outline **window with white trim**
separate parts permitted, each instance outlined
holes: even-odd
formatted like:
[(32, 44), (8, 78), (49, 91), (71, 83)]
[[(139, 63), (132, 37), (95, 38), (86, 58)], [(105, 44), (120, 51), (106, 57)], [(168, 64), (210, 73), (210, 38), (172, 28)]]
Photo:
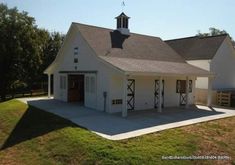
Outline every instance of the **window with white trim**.
[[(176, 83), (176, 93), (186, 93), (186, 80), (177, 80)], [(189, 80), (189, 93), (193, 92), (192, 91), (192, 84), (193, 86), (192, 81), (193, 80)]]

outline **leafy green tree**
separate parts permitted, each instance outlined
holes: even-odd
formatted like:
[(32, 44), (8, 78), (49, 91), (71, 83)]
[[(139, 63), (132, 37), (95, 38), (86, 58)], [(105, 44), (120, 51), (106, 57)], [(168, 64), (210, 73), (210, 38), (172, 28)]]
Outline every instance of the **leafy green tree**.
[(64, 35), (57, 32), (53, 32), (49, 34), (48, 39), (45, 45), (44, 46), (42, 57), (43, 63), (42, 63), (40, 72), (42, 72), (52, 63), (56, 56), (61, 46), (64, 39)]
[(37, 37), (35, 31), (36, 27), (34, 18), (28, 16), (27, 12), (20, 12), (15, 8), (9, 9), (5, 4), (0, 4), (0, 64), (0, 73), (1, 77), (0, 86), (0, 94), (2, 99), (4, 100), (7, 92), (8, 92), (12, 83), (18, 79), (30, 81), (36, 73), (34, 71), (38, 69), (38, 66), (41, 62), (40, 56), (37, 45)]
[(47, 75), (44, 75), (43, 73), (46, 68), (53, 62), (62, 44), (64, 37), (64, 35), (57, 32), (54, 32), (50, 33), (46, 30), (42, 29), (38, 29), (38, 33), (40, 37), (40, 50), (42, 63), (39, 67), (38, 71), (38, 75), (36, 78), (37, 82), (43, 83), (41, 82), (47, 82)]
[(198, 36), (202, 37), (213, 36), (226, 34), (229, 35), (229, 36), (234, 47), (235, 49), (235, 42), (231, 36), (228, 34), (230, 33), (228, 33), (224, 30), (222, 30), (212, 27), (209, 28), (209, 33), (201, 33), (199, 29), (198, 33), (195, 35)]
[[(15, 8), (9, 9), (5, 4), (0, 4), (0, 73), (1, 77), (0, 82), (0, 96), (2, 100), (5, 100), (6, 94), (9, 93), (11, 88), (15, 88), (21, 86), (26, 86), (31, 89), (34, 83), (42, 81), (46, 78), (43, 72), (49, 65), (54, 59), (62, 43), (64, 37), (65, 36), (57, 32), (50, 33), (44, 29), (40, 29), (36, 26), (34, 18), (29, 16), (27, 12), (20, 12)], [(17, 86), (15, 84), (17, 81)], [(23, 85), (18, 85), (20, 83)]]

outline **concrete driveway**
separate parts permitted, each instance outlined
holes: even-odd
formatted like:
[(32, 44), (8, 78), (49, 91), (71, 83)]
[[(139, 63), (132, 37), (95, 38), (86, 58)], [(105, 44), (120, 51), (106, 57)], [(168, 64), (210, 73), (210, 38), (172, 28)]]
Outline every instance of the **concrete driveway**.
[(180, 108), (164, 108), (162, 113), (159, 113), (155, 110), (133, 111), (128, 113), (128, 118), (122, 118), (120, 113), (113, 114), (109, 114), (84, 107), (77, 103), (67, 103), (60, 101), (52, 99), (45, 98), (39, 97), (41, 98), (24, 98), (18, 99), (21, 101), (46, 111), (57, 115), (67, 119), (80, 126), (84, 127), (93, 132), (105, 138), (112, 140), (119, 140), (131, 138), (142, 135), (159, 131), (188, 125), (212, 120), (233, 116), (235, 116), (235, 110), (215, 107), (211, 108), (206, 107), (197, 105), (188, 109)]

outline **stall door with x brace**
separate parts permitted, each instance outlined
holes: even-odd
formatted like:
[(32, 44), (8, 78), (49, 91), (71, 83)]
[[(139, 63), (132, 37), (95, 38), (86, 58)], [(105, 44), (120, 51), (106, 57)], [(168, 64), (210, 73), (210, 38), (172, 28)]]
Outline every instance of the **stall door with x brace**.
[(135, 80), (133, 79), (128, 79), (127, 84), (127, 109), (130, 110), (134, 110), (135, 104)]
[[(180, 106), (185, 106), (186, 104), (187, 99), (186, 96), (186, 80), (177, 80), (177, 93), (181, 94), (180, 95), (180, 98), (179, 103), (180, 101)], [(192, 91), (192, 80), (189, 80), (189, 93), (193, 92)]]
[(159, 80), (155, 80), (155, 86), (154, 90), (155, 88), (154, 93), (154, 108), (158, 108), (159, 104), (159, 93), (163, 94), (162, 95), (162, 102), (161, 105), (163, 109), (164, 106), (164, 80), (162, 80), (162, 90), (163, 91), (159, 92), (160, 88), (159, 83), (160, 81)]

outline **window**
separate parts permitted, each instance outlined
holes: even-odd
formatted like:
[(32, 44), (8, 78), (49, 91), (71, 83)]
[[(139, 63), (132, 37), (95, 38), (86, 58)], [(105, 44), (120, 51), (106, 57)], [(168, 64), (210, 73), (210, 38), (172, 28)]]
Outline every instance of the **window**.
[(126, 20), (126, 28), (128, 28), (128, 17)]
[(78, 58), (74, 58), (74, 63), (78, 63)]
[(115, 105), (122, 104), (122, 99), (116, 99), (112, 100), (112, 105)]
[(123, 28), (126, 28), (126, 18), (123, 18)]
[(117, 18), (117, 28), (121, 28), (121, 18)]
[(74, 50), (74, 55), (78, 55), (78, 47), (75, 47)]
[(123, 18), (123, 28), (128, 28), (128, 18)]
[(66, 89), (66, 76), (60, 76), (60, 89)]
[(189, 91), (191, 94), (192, 90), (192, 80), (189, 80)]
[[(176, 83), (176, 93), (186, 93), (186, 80), (177, 80)], [(193, 92), (192, 91), (192, 80), (189, 80), (189, 93)]]

